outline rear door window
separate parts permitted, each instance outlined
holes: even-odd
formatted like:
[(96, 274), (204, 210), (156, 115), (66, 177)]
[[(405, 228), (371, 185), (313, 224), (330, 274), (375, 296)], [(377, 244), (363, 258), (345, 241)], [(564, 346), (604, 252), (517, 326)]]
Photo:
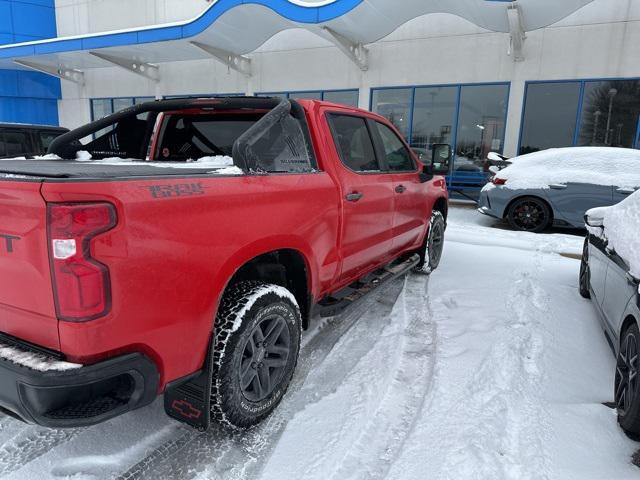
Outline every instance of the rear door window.
[[(32, 154), (29, 142), (28, 136), (25, 132), (11, 131), (5, 131), (4, 133), (0, 134), (4, 145), (4, 156), (22, 156)], [(3, 148), (0, 146), (0, 152), (2, 152)]]
[(40, 131), (38, 134), (40, 146), (40, 152), (37, 152), (42, 154), (46, 153), (50, 145), (54, 139), (61, 135), (61, 133), (55, 132), (44, 131)]
[(396, 133), (386, 125), (376, 122), (376, 125), (384, 151), (386, 162), (391, 172), (410, 172), (415, 171), (416, 167), (410, 153)]
[(329, 120), (334, 141), (342, 162), (349, 169), (357, 173), (380, 172), (381, 169), (376, 157), (374, 147), (365, 118), (356, 116), (336, 114), (329, 114)]
[(179, 160), (198, 159), (209, 156), (231, 156), (234, 142), (258, 121), (261, 115), (248, 114), (242, 115), (235, 114), (187, 115), (172, 114), (167, 116), (161, 134), (161, 140), (155, 158), (159, 160)]

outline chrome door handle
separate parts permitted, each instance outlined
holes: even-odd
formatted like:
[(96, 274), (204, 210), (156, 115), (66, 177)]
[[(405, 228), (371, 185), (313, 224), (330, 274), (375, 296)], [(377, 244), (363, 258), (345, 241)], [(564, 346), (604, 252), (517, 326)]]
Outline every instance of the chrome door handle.
[(407, 188), (402, 185), (398, 185), (395, 189), (395, 192), (400, 194), (405, 192)]
[(616, 191), (621, 194), (625, 195), (629, 195), (633, 193), (635, 193), (636, 190), (635, 189), (627, 188), (618, 188)]
[(567, 187), (567, 185), (563, 184), (551, 184), (548, 186), (552, 189), (560, 190), (568, 188)]
[(353, 192), (346, 195), (346, 200), (350, 202), (356, 202), (360, 200), (363, 196), (363, 194), (358, 192)]

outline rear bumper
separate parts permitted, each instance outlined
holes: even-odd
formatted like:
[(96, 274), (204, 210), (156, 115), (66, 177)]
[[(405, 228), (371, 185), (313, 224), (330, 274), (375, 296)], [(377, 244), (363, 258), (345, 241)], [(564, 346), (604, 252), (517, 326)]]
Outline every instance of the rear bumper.
[(488, 192), (483, 190), (480, 195), (478, 202), (478, 207), (477, 212), (496, 218), (501, 218), (501, 216), (492, 208), (491, 199), (489, 196)]
[(158, 394), (159, 374), (153, 362), (142, 354), (134, 353), (121, 356), (88, 366), (79, 366), (63, 362), (31, 350), (21, 350), (13, 345), (0, 344), (0, 407), (8, 413), (28, 423), (33, 423), (48, 427), (62, 428), (93, 425), (151, 403)]

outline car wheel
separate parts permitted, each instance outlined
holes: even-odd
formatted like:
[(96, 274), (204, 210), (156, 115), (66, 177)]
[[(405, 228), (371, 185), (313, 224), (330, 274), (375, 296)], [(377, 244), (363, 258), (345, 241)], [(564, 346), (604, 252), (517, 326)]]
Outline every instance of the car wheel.
[(547, 204), (541, 199), (534, 197), (523, 197), (513, 202), (509, 208), (507, 214), (507, 219), (512, 228), (516, 230), (538, 233), (543, 231), (548, 227), (551, 222), (551, 211)]
[(589, 248), (589, 243), (588, 239), (585, 239), (581, 261), (579, 279), (579, 292), (582, 297), (587, 299), (591, 298), (590, 289), (590, 272), (588, 260)]
[(252, 281), (244, 281), (231, 286), (222, 299), (216, 319), (212, 375), (211, 403), (212, 418), (224, 424), (239, 428), (248, 428), (264, 420), (279, 404), (287, 389), (296, 367), (300, 345), (301, 317), (298, 305), (293, 295), (283, 287)]
[(618, 415), (618, 421), (622, 429), (628, 434), (636, 439), (640, 434), (640, 398), (638, 372), (638, 358), (640, 343), (640, 330), (635, 322), (623, 333), (617, 358), (614, 387), (614, 398)]
[(446, 223), (443, 214), (439, 211), (433, 211), (429, 224), (428, 232), (423, 246), (419, 252), (420, 257), (420, 261), (414, 268), (415, 272), (425, 273), (429, 274), (434, 270), (438, 268), (441, 258), (444, 246), (444, 236), (446, 227)]

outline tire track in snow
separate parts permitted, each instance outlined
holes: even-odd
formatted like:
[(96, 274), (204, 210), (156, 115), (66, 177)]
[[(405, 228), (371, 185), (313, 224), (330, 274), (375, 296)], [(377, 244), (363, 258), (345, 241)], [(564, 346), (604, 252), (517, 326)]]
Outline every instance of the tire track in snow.
[(376, 410), (363, 427), (357, 441), (346, 453), (328, 478), (335, 480), (341, 480), (345, 478), (370, 480), (386, 478), (391, 465), (401, 452), (404, 444), (410, 434), (421, 411), (432, 383), (436, 340), (436, 329), (431, 320), (431, 314), (428, 302), (428, 286), (430, 277), (423, 275), (411, 275), (406, 279), (404, 289), (396, 305), (395, 314), (399, 313), (404, 321), (401, 327), (401, 343), (391, 384), (381, 396), (381, 400)]
[(73, 439), (80, 431), (80, 429), (49, 429), (41, 427), (30, 427), (25, 425), (26, 428), (6, 442), (0, 448), (0, 476), (4, 476), (20, 469), (37, 458), (47, 453), (54, 448)]
[[(277, 442), (290, 418), (337, 389), (360, 358), (370, 350), (370, 343), (362, 343), (362, 338), (348, 334), (375, 305), (376, 317), (384, 317), (389, 314), (402, 287), (402, 282), (398, 281), (385, 287), (344, 317), (339, 317), (325, 323), (311, 336), (304, 336), (298, 367), (289, 391), (276, 411), (262, 424), (246, 432), (233, 432), (214, 424), (207, 433), (199, 433), (189, 430), (184, 434), (164, 444), (119, 476), (117, 480), (128, 480), (170, 478), (186, 479), (201, 476), (208, 479), (224, 478), (255, 478)], [(310, 385), (306, 382), (312, 372), (315, 380)], [(346, 349), (350, 355), (343, 355)]]
[(452, 440), (448, 441), (447, 455), (441, 468), (439, 478), (450, 479), (547, 479), (548, 467), (545, 452), (545, 436), (549, 428), (544, 412), (540, 386), (543, 373), (539, 367), (544, 344), (544, 326), (536, 319), (549, 313), (549, 302), (547, 293), (539, 286), (543, 260), (542, 252), (536, 251), (532, 267), (517, 271), (505, 307), (509, 314), (498, 330), (495, 341), (466, 388), (463, 411), (452, 410), (449, 420), (459, 430)]

